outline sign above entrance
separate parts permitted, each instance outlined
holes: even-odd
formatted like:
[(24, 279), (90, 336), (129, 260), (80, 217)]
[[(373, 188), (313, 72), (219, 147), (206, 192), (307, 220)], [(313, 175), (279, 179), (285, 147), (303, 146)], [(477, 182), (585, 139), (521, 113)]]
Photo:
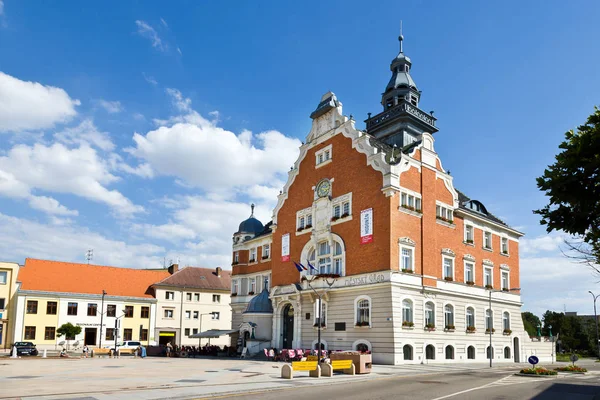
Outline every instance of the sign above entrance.
[(362, 210), (361, 213), (361, 236), (360, 243), (363, 244), (371, 243), (373, 240), (373, 211), (371, 207), (370, 209)]
[(281, 258), (282, 262), (286, 262), (290, 261), (290, 237), (289, 233), (282, 235), (282, 256)]
[(167, 337), (174, 337), (175, 335), (175, 333), (173, 332), (161, 332), (160, 331), (159, 336), (164, 337), (162, 336)]
[(363, 275), (361, 276), (349, 277), (346, 279), (344, 279), (344, 286), (355, 286), (371, 284), (379, 283), (389, 281), (389, 277), (384, 274), (378, 273), (371, 274)]

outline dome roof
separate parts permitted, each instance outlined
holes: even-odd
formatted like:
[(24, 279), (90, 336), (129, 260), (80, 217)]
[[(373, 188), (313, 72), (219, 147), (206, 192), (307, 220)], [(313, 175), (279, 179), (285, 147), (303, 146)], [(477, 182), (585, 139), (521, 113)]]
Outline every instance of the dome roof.
[(395, 89), (402, 87), (411, 88), (417, 91), (417, 87), (414, 81), (408, 72), (394, 72), (386, 88), (386, 92)]
[(258, 219), (254, 218), (253, 211), (255, 206), (253, 203), (251, 206), (251, 214), (249, 218), (241, 222), (238, 229), (238, 233), (251, 233), (256, 235), (260, 233), (264, 230), (264, 226)]
[(265, 288), (261, 293), (253, 298), (249, 303), (244, 313), (264, 313), (273, 314), (273, 309), (271, 300), (269, 297), (269, 291)]

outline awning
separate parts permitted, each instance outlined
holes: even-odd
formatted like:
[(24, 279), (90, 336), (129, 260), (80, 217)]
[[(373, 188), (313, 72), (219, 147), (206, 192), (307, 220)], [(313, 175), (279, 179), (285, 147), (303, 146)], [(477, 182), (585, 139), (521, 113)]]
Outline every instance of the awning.
[(224, 330), (212, 329), (214, 330), (210, 330), (195, 334), (194, 334), (188, 337), (190, 338), (216, 338), (233, 333), (238, 332), (238, 330)]

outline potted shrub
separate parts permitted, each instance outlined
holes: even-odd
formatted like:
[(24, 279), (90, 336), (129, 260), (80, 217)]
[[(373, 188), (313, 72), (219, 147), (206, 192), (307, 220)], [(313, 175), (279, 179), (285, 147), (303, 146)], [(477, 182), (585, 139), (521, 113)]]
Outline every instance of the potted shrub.
[(508, 255), (508, 251), (503, 250), (501, 253), (504, 255)]
[(297, 232), (300, 232), (306, 228), (300, 227), (297, 229)]
[(467, 281), (466, 284), (472, 286), (476, 283), (473, 281)]
[(434, 331), (435, 329), (435, 324), (431, 323), (425, 325), (425, 330), (430, 331)]
[(587, 372), (587, 369), (574, 365), (567, 365), (569, 366), (555, 368), (555, 371), (568, 372), (580, 373), (584, 373)]
[(447, 281), (453, 281), (453, 278), (451, 277), (444, 277), (444, 280)]
[(232, 266), (238, 265), (240, 263), (238, 262), (234, 262), (233, 261)]
[(502, 288), (502, 291), (507, 292), (509, 292), (509, 289), (507, 288)]
[(310, 225), (306, 225), (305, 229), (311, 229), (312, 228), (312, 224), (308, 224)]
[(510, 335), (512, 332), (512, 330), (510, 329), (504, 329), (503, 332), (504, 335)]
[[(490, 329), (488, 328), (486, 328), (486, 334), (489, 334), (490, 333)], [(491, 330), (491, 333), (494, 333), (495, 331), (495, 330), (493, 327)]]
[(485, 286), (486, 289), (493, 289), (493, 285), (487, 284)]
[(454, 332), (455, 330), (455, 326), (453, 325), (446, 325), (444, 330), (448, 332)]
[(474, 244), (474, 243), (473, 239), (467, 239), (464, 241), (468, 244)]
[(349, 213), (345, 213), (341, 215), (341, 218), (345, 218), (349, 216)]
[(249, 263), (252, 263), (256, 261), (253, 257), (252, 259), (249, 260)]
[(269, 258), (269, 256), (262, 256), (262, 259), (265, 260)]
[(476, 327), (474, 326), (467, 326), (466, 331), (468, 333), (475, 333), (476, 329)]
[(361, 321), (363, 322), (358, 322), (354, 325), (357, 327), (368, 327), (370, 326), (369, 322), (365, 321)]
[(410, 321), (403, 321), (402, 323), (402, 327), (406, 328), (410, 328), (414, 327), (414, 323)]
[(331, 219), (331, 221), (336, 221), (341, 218), (338, 216), (333, 216)]
[(233, 297), (237, 296), (237, 293), (231, 293), (231, 295), (229, 296)]
[(402, 271), (400, 272), (409, 273), (413, 273), (414, 271), (410, 269), (404, 268), (400, 270)]
[(412, 206), (406, 205), (408, 204), (403, 204), (402, 207), (409, 210), (414, 211), (415, 211), (415, 208)]
[(557, 375), (556, 371), (547, 370), (546, 368), (540, 367), (536, 367), (532, 368), (527, 368), (520, 370), (521, 375), (522, 374), (533, 375)]

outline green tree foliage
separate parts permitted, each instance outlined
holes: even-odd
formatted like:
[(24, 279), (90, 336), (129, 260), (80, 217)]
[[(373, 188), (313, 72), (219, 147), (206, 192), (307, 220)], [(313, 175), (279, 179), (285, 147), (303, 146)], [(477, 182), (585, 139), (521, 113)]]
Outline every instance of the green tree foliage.
[(522, 318), (525, 330), (526, 330), (530, 337), (534, 337), (537, 336), (537, 326), (542, 324), (541, 323), (539, 317), (530, 312), (523, 312), (522, 314)]
[(543, 316), (543, 323), (542, 334), (549, 337), (550, 331), (550, 326), (552, 326), (551, 331), (553, 336), (559, 335), (560, 344), (556, 350), (563, 350), (567, 352), (576, 352), (588, 355), (596, 355), (595, 338), (595, 326), (593, 318), (577, 316), (567, 316), (563, 313), (559, 313), (550, 311), (546, 311)]
[(580, 238), (589, 246), (589, 250), (583, 250), (595, 264), (600, 263), (600, 110), (595, 106), (595, 112), (589, 116), (586, 124), (578, 127), (577, 132), (569, 131), (565, 133), (565, 141), (558, 146), (562, 150), (556, 157), (556, 162), (545, 169), (544, 174), (537, 179), (537, 185), (549, 198), (549, 204), (533, 213), (541, 215), (541, 224), (548, 226), (546, 231), (560, 230)]
[(81, 333), (82, 329), (80, 326), (76, 326), (71, 324), (72, 323), (66, 323), (62, 325), (56, 330), (56, 332), (58, 337), (60, 337), (65, 336), (67, 343), (67, 347), (68, 349), (70, 337), (71, 338), (72, 338)]

